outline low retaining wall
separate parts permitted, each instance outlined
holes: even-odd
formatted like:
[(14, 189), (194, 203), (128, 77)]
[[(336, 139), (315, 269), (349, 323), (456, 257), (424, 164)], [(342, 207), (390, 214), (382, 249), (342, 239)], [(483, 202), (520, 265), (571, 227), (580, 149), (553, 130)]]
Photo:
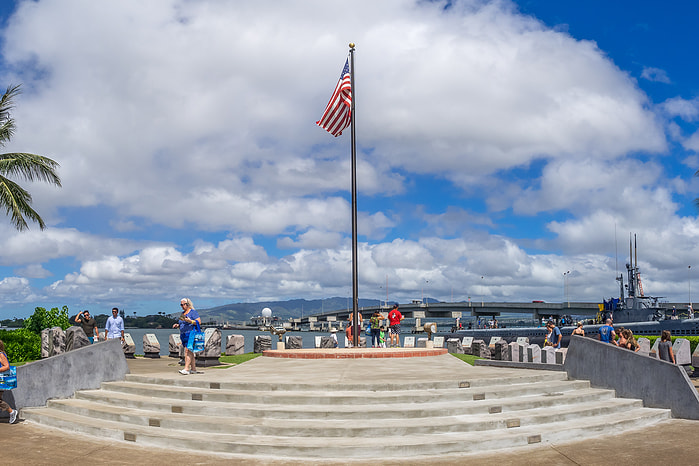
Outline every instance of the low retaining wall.
[(671, 409), (672, 417), (699, 420), (699, 396), (683, 367), (621, 348), (586, 337), (572, 336), (570, 342), (564, 368), (570, 378), (577, 379), (587, 379), (595, 387), (614, 389), (619, 397), (642, 399), (646, 407)]
[(112, 339), (17, 367), (17, 388), (10, 391), (6, 391), (3, 397), (13, 408), (20, 409), (24, 407), (45, 406), (48, 399), (55, 398), (64, 398), (73, 396), (76, 390), (99, 388), (102, 382), (106, 381), (123, 380), (129, 369), (119, 339)]

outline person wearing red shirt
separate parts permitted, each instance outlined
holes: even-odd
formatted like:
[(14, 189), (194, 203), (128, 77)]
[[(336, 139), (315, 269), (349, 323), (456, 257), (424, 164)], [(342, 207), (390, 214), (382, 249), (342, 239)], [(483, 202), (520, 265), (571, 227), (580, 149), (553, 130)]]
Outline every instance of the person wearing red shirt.
[(395, 304), (390, 312), (388, 313), (389, 327), (390, 347), (400, 347), (400, 323), (404, 317), (398, 309), (398, 304)]

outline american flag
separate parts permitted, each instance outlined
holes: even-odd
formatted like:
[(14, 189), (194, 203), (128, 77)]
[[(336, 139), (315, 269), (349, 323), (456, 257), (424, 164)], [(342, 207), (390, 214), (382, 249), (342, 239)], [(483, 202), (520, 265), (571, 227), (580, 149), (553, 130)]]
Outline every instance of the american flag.
[(337, 85), (329, 102), (326, 107), (322, 117), (315, 123), (336, 137), (341, 135), (343, 130), (349, 126), (351, 122), (351, 111), (352, 93), (350, 75), (349, 60), (347, 60)]

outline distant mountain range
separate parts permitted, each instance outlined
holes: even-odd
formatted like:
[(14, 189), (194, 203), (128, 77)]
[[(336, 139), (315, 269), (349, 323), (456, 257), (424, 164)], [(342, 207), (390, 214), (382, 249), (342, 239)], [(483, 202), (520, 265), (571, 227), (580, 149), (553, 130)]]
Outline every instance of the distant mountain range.
[[(326, 311), (334, 311), (348, 308), (351, 312), (352, 303), (351, 298), (341, 297), (313, 300), (297, 299), (285, 301), (276, 301), (252, 303), (233, 303), (206, 309), (198, 309), (203, 321), (215, 321), (221, 323), (247, 321), (252, 317), (261, 315), (262, 309), (267, 308), (271, 309), (272, 315), (283, 320), (316, 314)], [(359, 299), (358, 307), (369, 307), (381, 305), (383, 301), (371, 299)], [(437, 302), (432, 299), (428, 302)], [(395, 302), (389, 302), (390, 306)]]

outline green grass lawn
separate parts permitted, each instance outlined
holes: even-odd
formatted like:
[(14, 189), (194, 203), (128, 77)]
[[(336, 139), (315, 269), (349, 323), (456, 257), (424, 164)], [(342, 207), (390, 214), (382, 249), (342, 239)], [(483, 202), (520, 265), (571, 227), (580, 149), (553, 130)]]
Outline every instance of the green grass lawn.
[(473, 366), (476, 359), (483, 359), (481, 358), (476, 356), (464, 354), (461, 354), (449, 353), (453, 356)]
[(245, 362), (255, 358), (262, 355), (260, 353), (247, 353), (240, 355), (230, 355), (232, 356), (222, 355), (219, 359), (220, 362), (230, 364), (241, 364)]

